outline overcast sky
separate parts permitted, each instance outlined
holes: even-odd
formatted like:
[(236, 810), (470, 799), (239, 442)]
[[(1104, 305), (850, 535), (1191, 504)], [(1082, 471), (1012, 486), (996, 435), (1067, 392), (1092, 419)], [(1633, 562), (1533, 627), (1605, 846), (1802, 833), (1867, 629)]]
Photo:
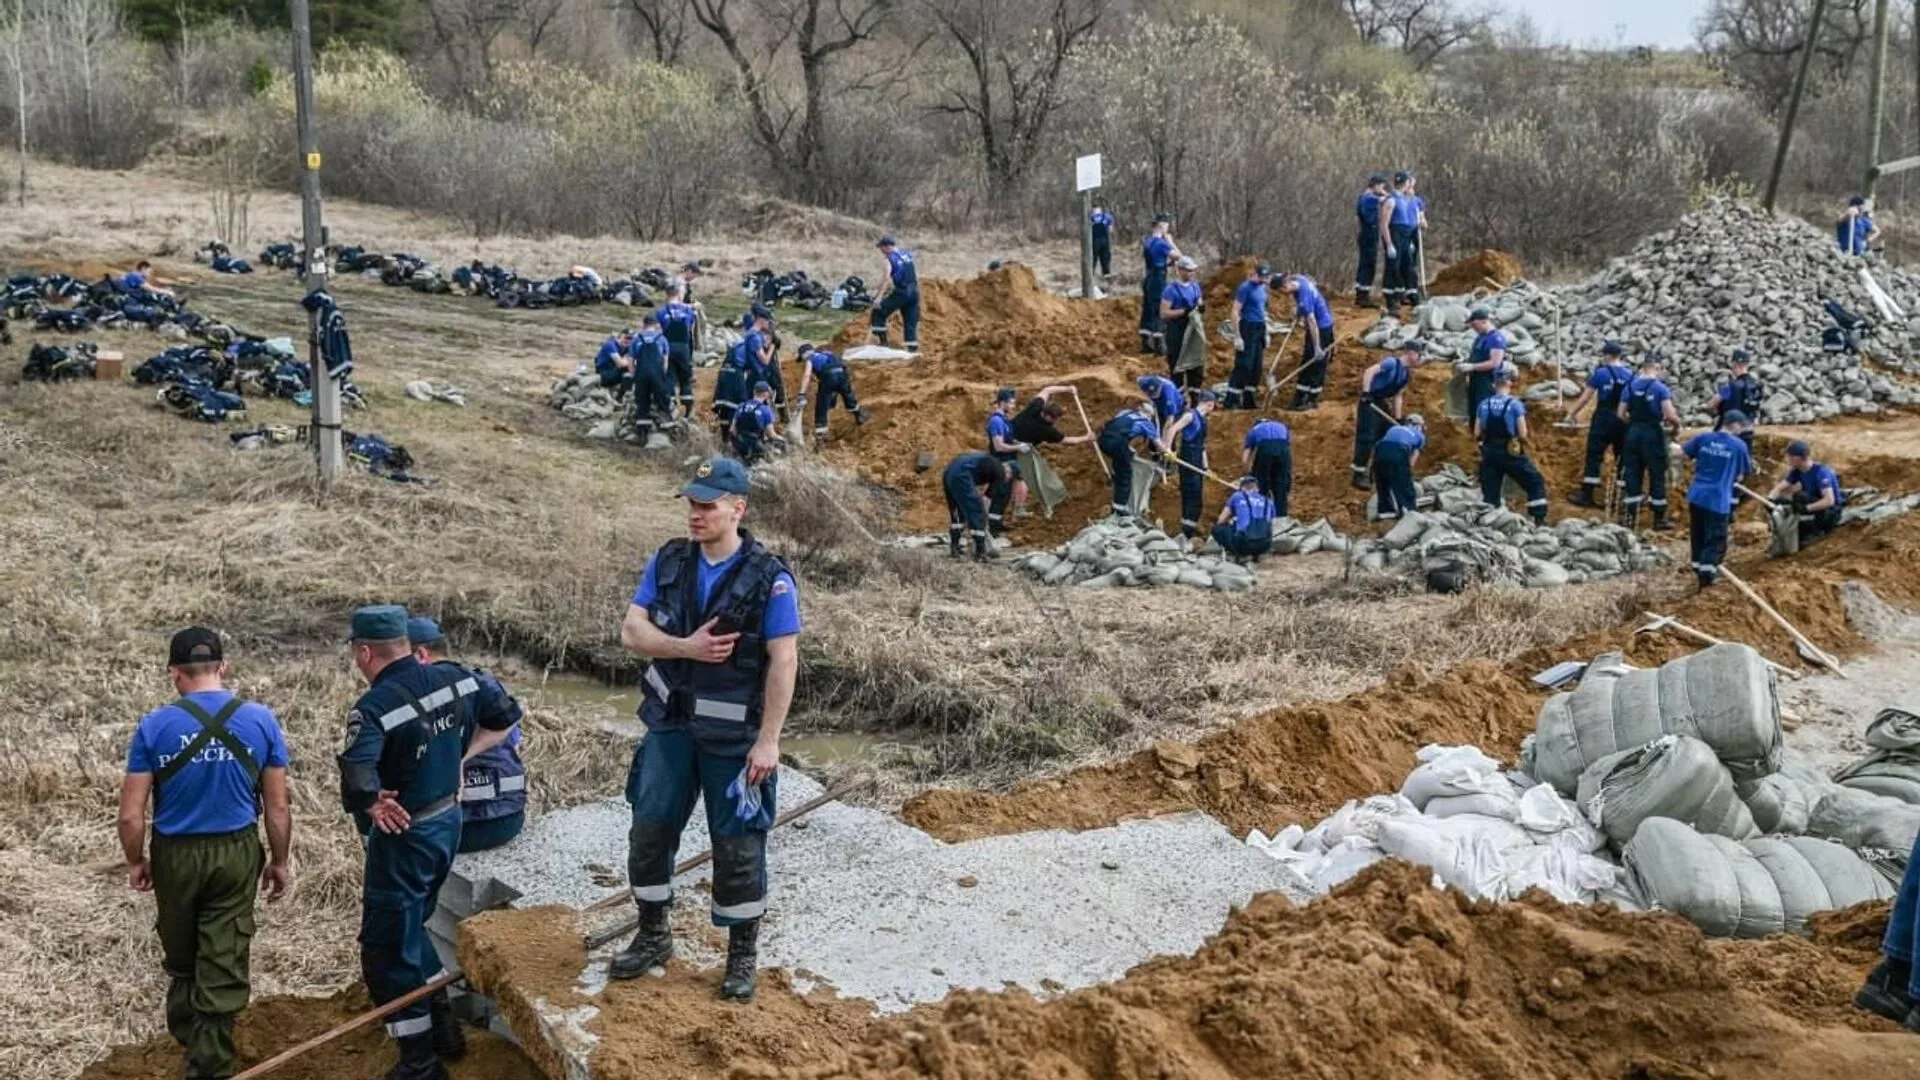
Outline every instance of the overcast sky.
[(1529, 16), (1548, 40), (1578, 45), (1651, 45), (1663, 47), (1686, 47), (1693, 43), (1693, 25), (1706, 7), (1706, 0), (1512, 0), (1497, 0), (1497, 6), (1507, 12)]

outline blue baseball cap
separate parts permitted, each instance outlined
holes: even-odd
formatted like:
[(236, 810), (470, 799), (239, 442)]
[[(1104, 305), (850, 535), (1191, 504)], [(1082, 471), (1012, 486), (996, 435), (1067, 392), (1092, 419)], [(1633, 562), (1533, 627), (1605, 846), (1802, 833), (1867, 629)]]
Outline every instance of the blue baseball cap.
[(1723, 414), (1723, 422), (1728, 425), (1746, 425), (1750, 423), (1749, 418), (1742, 410), (1730, 410)]
[(1730, 364), (1736, 364), (1751, 363), (1751, 354), (1746, 348), (1735, 348), (1732, 352), (1730, 358)]
[(876, 242), (875, 247), (887, 247), (898, 246), (894, 237), (890, 235), (882, 235)]
[(1404, 342), (1398, 347), (1402, 351), (1408, 351), (1418, 354), (1424, 353), (1426, 349), (1426, 345), (1422, 340), (1415, 338)]
[(727, 495), (745, 496), (750, 491), (750, 477), (746, 466), (733, 458), (718, 455), (699, 465), (693, 475), (680, 491), (680, 496), (696, 502), (712, 503)]
[(1806, 458), (1811, 456), (1810, 445), (1804, 440), (1794, 440), (1787, 445), (1786, 452), (1789, 456)]
[(995, 399), (996, 403), (1001, 402), (1012, 401), (1017, 398), (1017, 390), (1011, 386), (1003, 386), (996, 391)]
[(757, 395), (763, 392), (772, 392), (771, 384), (763, 380), (755, 382), (752, 388), (752, 392)]
[(351, 615), (349, 642), (389, 641), (407, 639), (409, 635), (409, 613), (404, 606), (391, 604), (362, 606)]
[(1490, 321), (1492, 317), (1491, 312), (1487, 309), (1482, 307), (1471, 309), (1468, 317), (1470, 322), (1483, 320)]
[(1620, 356), (1625, 354), (1625, 346), (1617, 340), (1609, 339), (1603, 343), (1600, 350), (1603, 355), (1610, 356)]
[(1256, 276), (1265, 277), (1271, 276), (1272, 272), (1271, 266), (1266, 263), (1259, 263), (1254, 272)]
[(760, 304), (753, 304), (750, 310), (750, 314), (755, 318), (764, 318), (770, 321), (774, 318), (772, 311)]
[(445, 635), (435, 620), (424, 616), (415, 616), (408, 619), (406, 625), (406, 635), (411, 644), (415, 646), (432, 644), (444, 641)]

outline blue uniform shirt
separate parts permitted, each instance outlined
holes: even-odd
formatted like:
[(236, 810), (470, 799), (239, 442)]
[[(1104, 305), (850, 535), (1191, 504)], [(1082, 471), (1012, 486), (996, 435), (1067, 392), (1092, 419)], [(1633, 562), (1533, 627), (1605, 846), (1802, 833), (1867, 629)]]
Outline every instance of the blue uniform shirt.
[(1190, 446), (1196, 443), (1204, 444), (1206, 438), (1208, 422), (1207, 417), (1195, 411), (1188, 410), (1187, 415), (1192, 418), (1180, 431), (1180, 441), (1182, 446)]
[(1151, 400), (1160, 419), (1164, 421), (1178, 415), (1184, 408), (1184, 398), (1176, 384), (1162, 376), (1150, 376), (1151, 381), (1141, 389)]
[[(1499, 328), (1491, 328), (1487, 332), (1477, 335), (1471, 347), (1468, 363), (1473, 364), (1484, 363), (1492, 359), (1491, 353), (1495, 350), (1506, 350), (1510, 348), (1510, 340)], [(1483, 372), (1474, 372), (1475, 375), (1490, 379), (1497, 373), (1497, 368)]]
[(1722, 431), (1696, 434), (1683, 447), (1683, 453), (1695, 462), (1694, 473), (1688, 491), (1689, 502), (1706, 510), (1723, 514), (1730, 513), (1733, 505), (1734, 484), (1752, 472), (1752, 461), (1744, 442), (1730, 433)]
[(616, 337), (609, 337), (603, 343), (596, 355), (594, 365), (596, 372), (603, 375), (611, 374), (619, 370), (618, 359), (622, 354), (623, 350)]
[(1842, 229), (1844, 236), (1841, 247), (1844, 252), (1853, 255), (1864, 255), (1868, 252), (1867, 239), (1875, 226), (1869, 214), (1863, 213), (1852, 219), (1850, 229)]
[[(154, 791), (154, 832), (169, 836), (216, 834), (235, 831), (253, 824), (258, 814), (258, 802), (247, 771), (223, 742), (213, 738), (189, 762)], [(200, 722), (171, 702), (149, 713), (140, 722), (128, 747), (127, 773), (155, 773), (186, 747), (201, 729)], [(227, 731), (251, 751), (254, 761), (261, 769), (288, 766), (288, 754), (283, 734), (271, 710), (257, 703), (245, 702), (226, 722)], [(210, 715), (216, 715), (235, 696), (228, 690), (189, 693), (188, 698)]]
[(1410, 382), (1410, 372), (1405, 362), (1394, 356), (1388, 356), (1381, 361), (1380, 368), (1369, 385), (1367, 391), (1369, 396), (1377, 400), (1389, 399), (1398, 395)]
[(886, 253), (892, 286), (895, 291), (905, 294), (917, 291), (917, 271), (912, 253), (896, 249)]
[[(762, 626), (764, 639), (769, 640), (799, 634), (802, 626), (797, 599), (797, 585), (790, 574), (782, 572), (775, 579), (770, 591)], [(697, 594), (702, 611), (709, 602), (713, 588), (739, 560), (745, 544), (739, 550), (719, 563), (708, 563), (703, 552), (695, 561)], [(657, 594), (657, 552), (649, 560), (631, 601), (633, 605), (645, 609), (651, 606)]]
[(1150, 236), (1143, 241), (1144, 259), (1148, 271), (1165, 272), (1174, 246), (1170, 239), (1162, 236)]
[(1110, 240), (1110, 232), (1114, 222), (1114, 218), (1110, 212), (1103, 210), (1091, 212), (1090, 219), (1093, 239), (1097, 241)]
[(1256, 520), (1272, 520), (1276, 515), (1276, 507), (1273, 501), (1264, 494), (1257, 492), (1250, 494), (1244, 491), (1237, 491), (1229, 497), (1228, 506), (1234, 517), (1234, 531), (1245, 533)]
[(1240, 320), (1244, 322), (1264, 324), (1267, 320), (1267, 310), (1269, 290), (1266, 284), (1249, 279), (1241, 284), (1236, 291), (1236, 302), (1241, 305)]
[(1624, 364), (1600, 363), (1591, 374), (1585, 385), (1595, 390), (1598, 404), (1602, 409), (1612, 409), (1618, 406), (1622, 392), (1632, 380), (1631, 372)]
[(1480, 402), (1476, 415), (1480, 442), (1485, 443), (1507, 440), (1518, 436), (1518, 421), (1526, 416), (1525, 403), (1507, 394), (1497, 394)]
[(1243, 448), (1255, 451), (1263, 443), (1276, 441), (1281, 442), (1290, 442), (1290, 432), (1286, 424), (1270, 419), (1261, 421), (1252, 426), (1243, 442)]
[(1641, 376), (1631, 380), (1626, 391), (1626, 403), (1628, 407), (1630, 423), (1661, 423), (1664, 412), (1662, 403), (1672, 400), (1672, 394), (1666, 384), (1657, 378)]
[(743, 404), (736, 413), (736, 424), (744, 429), (748, 429), (746, 418), (750, 417), (757, 422), (757, 426), (751, 429), (763, 434), (775, 430), (777, 423), (777, 415), (772, 403), (754, 400)]
[(1424, 211), (1424, 200), (1416, 195), (1396, 194), (1392, 196), (1393, 204), (1390, 220), (1390, 225), (1411, 228), (1418, 227), (1418, 215)]
[(1145, 416), (1133, 410), (1128, 410), (1117, 415), (1116, 420), (1128, 420), (1125, 430), (1125, 438), (1129, 442), (1136, 438), (1144, 438), (1151, 441), (1159, 438), (1160, 431), (1157, 419)]
[(761, 353), (768, 343), (767, 335), (757, 329), (747, 332), (744, 338), (744, 358), (749, 371), (762, 372), (768, 368), (761, 358)]
[(656, 372), (664, 372), (667, 348), (665, 336), (657, 331), (645, 331), (635, 337), (631, 349), (631, 355), (635, 362), (635, 369)]
[(1360, 227), (1370, 232), (1378, 232), (1380, 208), (1386, 196), (1367, 190), (1359, 195), (1356, 201), (1356, 213)]
[(1202, 288), (1198, 281), (1188, 282), (1171, 281), (1163, 289), (1161, 299), (1172, 306), (1176, 312), (1184, 314), (1189, 313), (1200, 305)]
[[(1306, 318), (1311, 317), (1321, 328), (1330, 328), (1333, 324), (1333, 316), (1324, 298), (1313, 281), (1304, 275), (1295, 275), (1297, 290), (1295, 294), (1295, 313), (1297, 317)], [(1328, 343), (1323, 341), (1323, 347)]]
[(1835, 509), (1846, 505), (1846, 497), (1838, 478), (1831, 468), (1823, 464), (1815, 464), (1808, 471), (1790, 470), (1786, 478), (1788, 483), (1798, 485), (1809, 502), (1817, 502), (1823, 495), (1823, 488), (1831, 487), (1836, 495)]
[(668, 301), (660, 306), (656, 313), (663, 333), (670, 342), (679, 343), (687, 343), (691, 341), (692, 332), (696, 321), (696, 311), (691, 305), (678, 301)]
[(1426, 437), (1423, 431), (1404, 425), (1393, 425), (1380, 439), (1380, 444), (1406, 447), (1410, 452), (1419, 451), (1426, 446)]
[(817, 376), (830, 367), (840, 364), (840, 359), (837, 355), (823, 349), (814, 349), (808, 356), (808, 364)]
[[(342, 802), (364, 835), (373, 827), (366, 814), (379, 790), (395, 791), (402, 807), (416, 814), (437, 802), (457, 796), (462, 783), (462, 758), (470, 727), (476, 718), (469, 699), (481, 690), (477, 677), (422, 664), (411, 656), (401, 656), (380, 669), (348, 715), (348, 746), (339, 756), (342, 779)], [(504, 729), (508, 722), (501, 713), (491, 711), (477, 717), (479, 725)]]
[(1016, 444), (1020, 441), (1014, 434), (1010, 420), (1002, 413), (996, 411), (989, 415), (986, 422), (986, 429), (989, 451), (998, 454), (1005, 453), (996, 449), (994, 441), (996, 437), (1010, 444)]

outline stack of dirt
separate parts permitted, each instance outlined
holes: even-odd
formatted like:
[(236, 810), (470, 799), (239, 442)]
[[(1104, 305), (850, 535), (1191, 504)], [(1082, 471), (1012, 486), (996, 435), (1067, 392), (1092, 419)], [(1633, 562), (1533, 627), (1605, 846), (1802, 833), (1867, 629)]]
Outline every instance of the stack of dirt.
[(1505, 252), (1494, 249), (1482, 249), (1443, 268), (1427, 285), (1425, 291), (1431, 295), (1468, 295), (1482, 290), (1496, 291), (1522, 278), (1525, 274), (1522, 265), (1517, 258)]
[[(1261, 1080), (1413, 1076), (1447, 1078), (1806, 1077), (1909, 1074), (1920, 1062), (1920, 1044), (1873, 1021), (1877, 1035), (1834, 1025), (1832, 992), (1798, 995), (1783, 1008), (1770, 996), (1788, 956), (1801, 966), (1801, 986), (1846, 988), (1861, 976), (1856, 953), (1776, 941), (1710, 948), (1695, 929), (1676, 919), (1564, 906), (1536, 894), (1516, 904), (1486, 905), (1431, 888), (1425, 870), (1384, 863), (1305, 909), (1268, 895), (1236, 914), (1196, 956), (1151, 961), (1120, 982), (1042, 1002), (1021, 993), (956, 995), (938, 1008), (874, 1025), (861, 1044), (824, 1063), (741, 1064), (741, 1080), (944, 1080), (1045, 1075), (1053, 1080)], [(1735, 979), (1734, 971), (1758, 975), (1755, 986)]]

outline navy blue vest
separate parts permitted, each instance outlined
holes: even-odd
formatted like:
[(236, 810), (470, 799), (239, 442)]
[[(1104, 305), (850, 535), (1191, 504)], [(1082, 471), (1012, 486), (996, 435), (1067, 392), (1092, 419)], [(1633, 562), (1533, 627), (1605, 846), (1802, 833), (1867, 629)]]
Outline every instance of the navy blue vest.
[(767, 653), (763, 623), (770, 592), (777, 577), (789, 569), (781, 559), (743, 530), (743, 549), (724, 577), (713, 585), (706, 607), (699, 605), (696, 559), (700, 558), (698, 546), (686, 537), (669, 541), (656, 555), (656, 597), (648, 609), (651, 622), (667, 635), (685, 637), (711, 618), (719, 617), (715, 632), (740, 634), (729, 660), (718, 665), (687, 660), (654, 659), (645, 671), (639, 719), (651, 730), (689, 730), (704, 751), (732, 756), (746, 753), (758, 736), (761, 723)]

